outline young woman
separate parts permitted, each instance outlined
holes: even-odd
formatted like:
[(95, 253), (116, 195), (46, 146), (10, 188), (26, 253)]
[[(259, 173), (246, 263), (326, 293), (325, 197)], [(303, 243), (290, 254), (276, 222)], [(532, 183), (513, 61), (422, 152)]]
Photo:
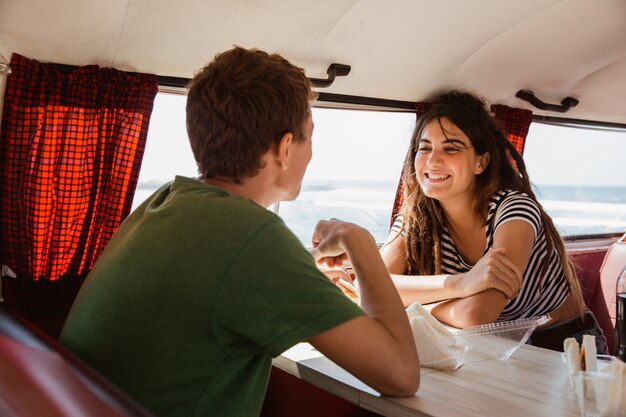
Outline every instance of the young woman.
[(439, 97), (429, 110), (418, 121), (403, 167), (404, 200), (402, 209), (381, 252), (384, 260), (406, 305), (416, 301), (430, 306), (432, 314), (443, 322), (461, 328), (479, 324), (512, 320), (548, 314), (553, 318), (547, 327), (536, 331), (532, 338), (533, 344), (561, 351), (565, 337), (595, 334), (599, 352), (606, 352), (606, 342), (592, 313), (586, 309), (574, 268), (568, 258), (562, 241), (550, 217), (546, 214), (533, 193), (523, 160), (499, 129), (480, 98), (465, 92), (453, 91)]

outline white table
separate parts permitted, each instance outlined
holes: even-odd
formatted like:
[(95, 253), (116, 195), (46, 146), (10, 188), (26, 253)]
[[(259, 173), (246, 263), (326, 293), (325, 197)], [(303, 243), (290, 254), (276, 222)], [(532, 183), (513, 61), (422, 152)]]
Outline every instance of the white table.
[(576, 417), (580, 416), (574, 392), (567, 380), (564, 366), (561, 361), (560, 353), (526, 345), (517, 350), (509, 360), (502, 361), (471, 352), (467, 353), (464, 365), (456, 371), (446, 372), (425, 368), (421, 368), (421, 385), (416, 395), (408, 398), (398, 398), (384, 397), (332, 362), (307, 343), (301, 343), (274, 360), (274, 366), (364, 408), (386, 416), (415, 416), (452, 417), (477, 416), (519, 417), (523, 416)]

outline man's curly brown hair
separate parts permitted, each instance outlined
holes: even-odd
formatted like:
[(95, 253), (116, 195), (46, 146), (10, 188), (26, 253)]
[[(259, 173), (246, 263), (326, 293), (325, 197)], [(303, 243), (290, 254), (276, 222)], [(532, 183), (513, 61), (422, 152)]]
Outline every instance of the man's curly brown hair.
[(287, 133), (292, 132), (295, 141), (305, 140), (304, 125), (310, 112), (309, 101), (314, 98), (309, 82), (302, 69), (290, 63), (280, 55), (267, 53), (261, 50), (237, 47), (217, 55), (212, 62), (200, 70), (188, 85), (187, 111), (187, 130), (192, 150), (198, 166), (198, 172), (204, 178), (215, 178), (242, 183), (244, 178), (255, 176), (263, 166), (261, 157)]

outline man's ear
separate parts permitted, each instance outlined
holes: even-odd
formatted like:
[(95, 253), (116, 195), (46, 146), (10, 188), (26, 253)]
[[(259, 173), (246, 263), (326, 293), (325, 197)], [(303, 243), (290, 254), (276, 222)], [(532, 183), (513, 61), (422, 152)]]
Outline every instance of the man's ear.
[(289, 167), (291, 151), (291, 146), (293, 142), (293, 135), (290, 131), (282, 136), (276, 147), (276, 156), (278, 164), (284, 169), (286, 169)]
[(488, 165), (490, 160), (490, 156), (488, 152), (485, 152), (485, 153), (479, 156), (478, 157), (476, 166), (475, 170), (475, 174), (477, 175), (481, 174), (485, 170)]

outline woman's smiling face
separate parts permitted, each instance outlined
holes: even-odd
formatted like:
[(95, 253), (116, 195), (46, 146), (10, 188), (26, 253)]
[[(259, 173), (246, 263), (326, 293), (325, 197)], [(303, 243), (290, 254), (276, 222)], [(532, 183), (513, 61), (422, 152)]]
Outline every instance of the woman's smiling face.
[(488, 159), (487, 155), (480, 156), (476, 154), (467, 135), (445, 117), (440, 119), (434, 119), (427, 124), (418, 140), (418, 144), (414, 162), (415, 166), (416, 178), (426, 196), (437, 200), (442, 203), (454, 199), (462, 198), (471, 200), (474, 188), (476, 176), (482, 172)]

